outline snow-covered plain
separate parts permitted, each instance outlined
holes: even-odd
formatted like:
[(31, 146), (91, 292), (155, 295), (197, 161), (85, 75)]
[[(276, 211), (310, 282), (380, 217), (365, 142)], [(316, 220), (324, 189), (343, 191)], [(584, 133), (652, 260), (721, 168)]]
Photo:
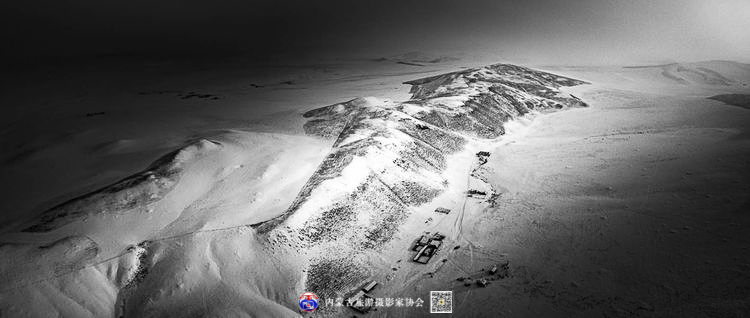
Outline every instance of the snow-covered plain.
[[(591, 106), (549, 113), (531, 112), (504, 125), (505, 135), (495, 138), (491, 130), (455, 129), (466, 143), (448, 153), (440, 169), (391, 172), (409, 140), (398, 124), (425, 115), (425, 108), (458, 113), (466, 97), (442, 97), (440, 90), (423, 103), (399, 104), (410, 96), (401, 82), (461, 69), (459, 60), (419, 65), (374, 61), (302, 68), (251, 76), (235, 71), (202, 70), (194, 77), (154, 83), (130, 83), (129, 89), (98, 87), (69, 101), (70, 109), (61, 110), (39, 99), (37, 111), (10, 110), (2, 140), (14, 150), (4, 156), (3, 183), (18, 183), (20, 188), (5, 193), (0, 268), (0, 316), (83, 317), (206, 316), (298, 317), (296, 298), (310, 287), (310, 273), (321, 274), (312, 264), (344, 265), (341, 295), (370, 278), (380, 282), (374, 297), (427, 297), (430, 290), (454, 290), (454, 313), (463, 316), (739, 316), (748, 311), (750, 242), (742, 229), (750, 224), (747, 212), (748, 110), (705, 98), (716, 94), (748, 93), (750, 66), (729, 62), (708, 62), (652, 67), (540, 67), (540, 69), (592, 83), (563, 88)], [(384, 243), (362, 253), (357, 238), (378, 216), (377, 206), (363, 206), (372, 214), (349, 220), (318, 218), (317, 211), (345, 197), (372, 174), (385, 186), (403, 179), (425, 180), (427, 188), (442, 189), (426, 202), (410, 201), (400, 206), (406, 215)], [(330, 104), (333, 113), (365, 109), (375, 113), (343, 139), (311, 136), (303, 112)], [(446, 246), (427, 266), (410, 262), (412, 241), (425, 230), (447, 234)], [(375, 141), (375, 151), (360, 154), (318, 183), (309, 180), (337, 150), (364, 140)], [(507, 259), (511, 276), (481, 288), (455, 280), (460, 277), (482, 278), (486, 269)], [(410, 317), (430, 314), (428, 308), (391, 308), (370, 312), (371, 316)], [(475, 85), (455, 80), (446, 88), (474, 95), (485, 84), (481, 80)], [(46, 129), (31, 135), (22, 128), (34, 119), (29, 114), (43, 117)], [(318, 243), (306, 228), (324, 229), (335, 240)], [(469, 188), (499, 194), (491, 199), (467, 198)], [(320, 310), (316, 315), (354, 315), (353, 310)], [(480, 166), (475, 155), (479, 151), (491, 152), (488, 162)], [(432, 212), (438, 206), (452, 209), (448, 216)], [(149, 163), (173, 149), (178, 149), (147, 169)], [(338, 102), (372, 94), (345, 105)], [(20, 105), (30, 100), (11, 96)], [(262, 223), (284, 214), (278, 222)]]

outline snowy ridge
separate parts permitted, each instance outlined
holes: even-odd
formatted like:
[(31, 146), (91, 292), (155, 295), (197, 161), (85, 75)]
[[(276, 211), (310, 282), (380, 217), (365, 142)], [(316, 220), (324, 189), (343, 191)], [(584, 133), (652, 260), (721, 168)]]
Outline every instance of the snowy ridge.
[(467, 70), (405, 82), (412, 85), (412, 100), (401, 106), (401, 110), (416, 118), (451, 131), (467, 133), (473, 136), (484, 138), (494, 138), (504, 134), (503, 123), (534, 110), (561, 109), (568, 107), (587, 106), (576, 97), (560, 92), (559, 87), (585, 84), (585, 82), (513, 65), (497, 64), (482, 68)]
[[(261, 233), (267, 232), (293, 214), (318, 213), (311, 210), (327, 210), (322, 215), (334, 213), (346, 220), (352, 219), (340, 214), (350, 210), (351, 205), (341, 202), (351, 200), (361, 203), (363, 192), (369, 189), (379, 193), (384, 189), (392, 194), (392, 205), (383, 211), (428, 202), (445, 188), (444, 180), (440, 175), (445, 168), (446, 155), (461, 150), (468, 137), (493, 138), (504, 134), (504, 123), (534, 110), (541, 111), (587, 106), (580, 99), (560, 91), (560, 87), (584, 84), (585, 82), (512, 65), (498, 64), (476, 69), (472, 69), (406, 82), (412, 85), (413, 99), (400, 104), (380, 101), (374, 98), (360, 98), (312, 110), (303, 115), (310, 119), (304, 126), (306, 133), (327, 138), (336, 138), (333, 149), (286, 213), (271, 221), (256, 225)], [(315, 233), (318, 226), (298, 216), (289, 222)], [(348, 212), (359, 218), (367, 218), (368, 208), (361, 211)], [(314, 234), (313, 241), (320, 240)], [(319, 200), (315, 195), (326, 198)]]
[[(255, 225), (259, 233), (268, 233), (272, 247), (279, 242), (290, 242), (314, 255), (328, 255), (312, 259), (306, 287), (328, 297), (357, 284), (366, 274), (357, 263), (358, 255), (387, 243), (398, 233), (400, 225), (410, 216), (412, 208), (431, 201), (450, 186), (444, 175), (447, 156), (459, 152), (471, 138), (494, 138), (505, 134), (504, 123), (533, 111), (544, 111), (586, 106), (581, 100), (558, 90), (563, 86), (581, 85), (585, 82), (511, 65), (499, 64), (411, 81), (413, 98), (407, 102), (396, 104), (371, 98), (361, 98), (312, 110), (303, 115), (310, 120), (304, 126), (306, 133), (336, 140), (333, 149), (286, 212), (273, 220)], [(337, 277), (337, 284), (329, 285), (330, 277)], [(315, 271), (325, 267), (324, 273)]]
[[(326, 143), (311, 137), (237, 131), (221, 131), (207, 139), (199, 139), (157, 160), (145, 170), (102, 189), (69, 201), (47, 211), (15, 232), (4, 233), (0, 251), (5, 256), (0, 263), (0, 307), (3, 315), (20, 316), (109, 317), (113, 316), (136, 317), (173, 315), (198, 316), (237, 310), (257, 316), (273, 311), (276, 316), (293, 316), (292, 312), (278, 303), (288, 295), (263, 285), (283, 278), (252, 274), (252, 268), (282, 269), (285, 263), (263, 255), (263, 248), (248, 225), (275, 216), (292, 202), (293, 196), (283, 199), (283, 193), (297, 193), (327, 151)], [(238, 300), (221, 306), (210, 299), (206, 302), (194, 302), (205, 297), (203, 286), (214, 286), (211, 294)], [(254, 277), (250, 279), (221, 283), (222, 273), (232, 277)], [(288, 171), (279, 168), (293, 165), (296, 170)], [(233, 307), (235, 303), (243, 303), (241, 310)]]
[[(401, 227), (417, 208), (451, 189), (447, 176), (450, 156), (459, 154), (474, 139), (496, 138), (505, 132), (504, 123), (528, 113), (584, 106), (584, 102), (559, 90), (562, 86), (580, 85), (584, 82), (516, 66), (500, 64), (411, 81), (413, 98), (401, 104), (367, 97), (315, 109), (304, 114), (306, 137), (231, 131), (206, 139), (201, 139), (163, 157), (143, 171), (114, 184), (56, 206), (8, 236), (20, 243), (3, 243), (0, 248), (13, 258), (0, 263), (0, 276), (4, 284), (0, 304), (17, 316), (33, 316), (55, 312), (63, 316), (116, 316), (133, 317), (175, 315), (188, 316), (226, 315), (239, 312), (254, 315), (295, 316), (294, 307), (286, 301), (297, 296), (297, 289), (315, 290), (320, 297), (339, 295), (369, 277), (367, 257), (399, 235)], [(35, 265), (23, 267), (15, 257)]]
[(203, 155), (207, 152), (219, 148), (220, 143), (203, 139), (164, 156), (156, 161), (144, 171), (124, 179), (100, 190), (79, 197), (54, 207), (44, 212), (35, 223), (25, 228), (23, 232), (46, 232), (56, 229), (84, 216), (111, 211), (119, 211), (131, 209), (137, 207), (144, 207), (161, 199), (164, 195), (172, 190), (179, 180), (184, 163), (190, 161), (195, 157)]

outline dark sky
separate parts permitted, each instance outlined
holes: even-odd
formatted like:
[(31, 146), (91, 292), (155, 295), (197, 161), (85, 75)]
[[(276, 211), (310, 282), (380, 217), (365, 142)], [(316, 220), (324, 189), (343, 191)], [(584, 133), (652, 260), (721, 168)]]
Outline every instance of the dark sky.
[(202, 1), (192, 0), (142, 0), (120, 1), (98, 0), (32, 0), (28, 1), (3, 1), (1, 11), (4, 54), (11, 59), (87, 58), (95, 56), (172, 57), (201, 57), (244, 56), (256, 59), (365, 56), (374, 56), (412, 51), (487, 51), (509, 59), (524, 59), (537, 62), (594, 63), (716, 59), (748, 60), (750, 56), (750, 1), (744, 0), (622, 0), (452, 1), (438, 0), (367, 1), (227, 0)]

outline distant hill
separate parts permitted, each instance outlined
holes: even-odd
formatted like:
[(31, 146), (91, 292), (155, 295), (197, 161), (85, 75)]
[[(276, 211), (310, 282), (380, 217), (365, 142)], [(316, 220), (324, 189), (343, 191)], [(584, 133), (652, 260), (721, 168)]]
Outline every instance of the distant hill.
[(674, 63), (658, 65), (630, 66), (623, 67), (627, 69), (648, 69), (659, 70), (664, 78), (679, 84), (688, 85), (692, 84), (718, 86), (727, 86), (743, 84), (750, 79), (750, 64), (746, 64), (730, 61), (702, 61), (704, 62), (684, 63)]

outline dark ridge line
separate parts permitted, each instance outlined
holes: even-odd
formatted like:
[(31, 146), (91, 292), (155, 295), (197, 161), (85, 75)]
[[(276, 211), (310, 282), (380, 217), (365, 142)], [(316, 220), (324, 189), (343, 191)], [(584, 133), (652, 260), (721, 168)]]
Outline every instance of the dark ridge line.
[(391, 192), (397, 199), (399, 204), (406, 209), (410, 208), (409, 207), (405, 202), (401, 196), (391, 187), (382, 180), (377, 173), (371, 169), (370, 168), (370, 172), (373, 177)]
[[(50, 216), (50, 213), (63, 208), (70, 204), (87, 199), (91, 198), (99, 194), (116, 193), (128, 187), (128, 185), (141, 184), (148, 181), (151, 175), (164, 178), (174, 178), (175, 185), (180, 179), (179, 172), (183, 169), (179, 167), (175, 169), (167, 166), (174, 161), (181, 151), (189, 147), (197, 144), (201, 140), (205, 140), (221, 147), (221, 142), (216, 141), (203, 138), (199, 138), (187, 142), (182, 146), (160, 157), (149, 165), (144, 169), (109, 184), (96, 190), (79, 195), (56, 205), (40, 213), (34, 220), (31, 225), (24, 228), (19, 232), (36, 233), (46, 233), (57, 229), (75, 221), (69, 220), (61, 224), (53, 225), (58, 219), (68, 217), (70, 213), (59, 215)], [(84, 211), (80, 210), (76, 210), (71, 214), (78, 214)], [(171, 187), (166, 193), (171, 192)]]
[(410, 132), (399, 129), (396, 129), (399, 131), (413, 138), (415, 141), (420, 142), (421, 142), (435, 150), (440, 152), (442, 153), (443, 151), (432, 144), (424, 140), (418, 136), (416, 136)]

